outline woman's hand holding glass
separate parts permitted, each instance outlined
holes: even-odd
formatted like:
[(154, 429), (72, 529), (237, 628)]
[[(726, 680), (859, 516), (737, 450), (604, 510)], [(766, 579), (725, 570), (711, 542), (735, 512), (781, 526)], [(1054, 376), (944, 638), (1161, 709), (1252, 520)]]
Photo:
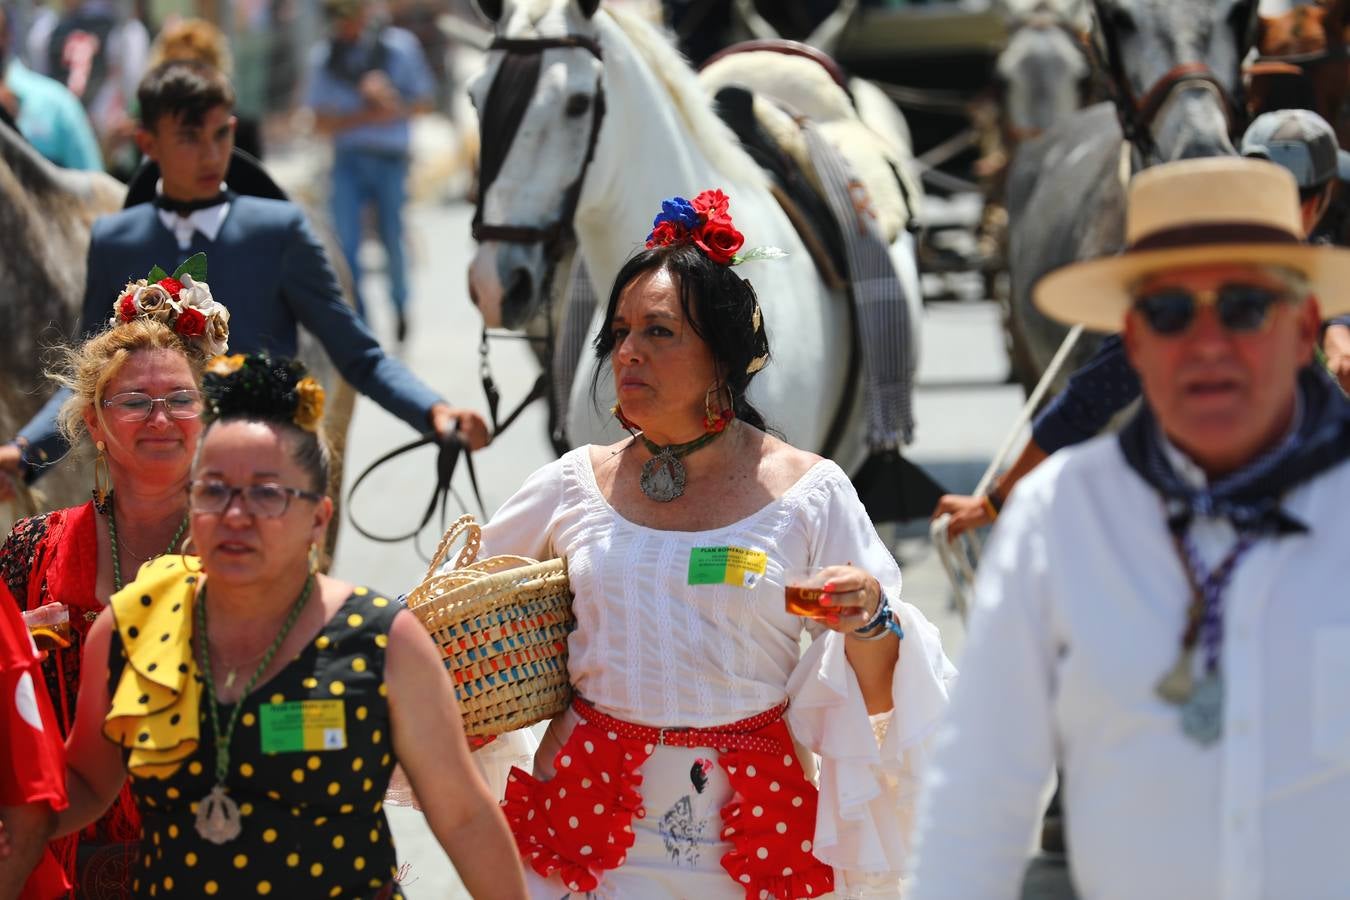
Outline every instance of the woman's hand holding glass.
[(868, 623), (875, 614), (881, 600), (881, 587), (876, 578), (863, 570), (852, 565), (837, 565), (822, 567), (800, 567), (788, 569), (785, 578), (785, 607), (789, 613), (814, 619), (832, 630), (847, 634)]

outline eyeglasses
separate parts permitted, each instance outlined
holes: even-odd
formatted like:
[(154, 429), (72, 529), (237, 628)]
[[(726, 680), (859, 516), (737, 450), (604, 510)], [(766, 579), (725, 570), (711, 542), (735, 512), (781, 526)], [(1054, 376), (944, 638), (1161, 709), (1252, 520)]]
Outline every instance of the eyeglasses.
[(119, 393), (103, 401), (102, 406), (110, 411), (116, 420), (127, 423), (135, 423), (144, 421), (150, 418), (156, 404), (163, 404), (166, 415), (176, 419), (190, 419), (199, 417), (202, 411), (202, 398), (198, 391), (185, 389), (170, 392), (162, 397), (155, 397), (139, 392)]
[(191, 481), (188, 487), (190, 508), (192, 512), (206, 514), (224, 514), (236, 496), (242, 496), (245, 510), (251, 515), (261, 518), (276, 518), (285, 515), (292, 497), (317, 502), (324, 498), (322, 494), (281, 485), (267, 483), (236, 487), (221, 481), (208, 479)]
[(1225, 329), (1232, 333), (1253, 333), (1263, 330), (1269, 320), (1270, 310), (1279, 302), (1290, 298), (1289, 292), (1282, 289), (1247, 283), (1225, 283), (1214, 289), (1199, 292), (1180, 287), (1163, 287), (1139, 293), (1132, 304), (1155, 334), (1170, 336), (1182, 334), (1193, 324), (1200, 304), (1213, 305), (1219, 320)]

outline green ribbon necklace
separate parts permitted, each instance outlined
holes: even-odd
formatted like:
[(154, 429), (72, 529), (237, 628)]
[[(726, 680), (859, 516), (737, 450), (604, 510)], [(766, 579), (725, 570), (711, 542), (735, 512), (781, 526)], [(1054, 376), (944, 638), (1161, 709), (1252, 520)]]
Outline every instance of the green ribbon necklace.
[[(109, 496), (108, 517), (108, 527), (113, 568), (113, 580), (115, 592), (121, 591), (125, 585), (122, 574), (120, 555), (120, 546), (115, 519), (115, 507), (112, 503), (112, 492)], [(187, 528), (189, 521), (189, 515), (185, 512), (184, 516), (164, 552), (158, 555), (163, 555), (173, 552), (178, 546)]]
[(209, 794), (199, 802), (195, 827), (200, 836), (215, 844), (224, 844), (238, 837), (242, 830), (241, 814), (238, 805), (229, 797), (224, 783), (229, 770), (231, 738), (246, 699), (297, 621), (313, 589), (316, 579), (312, 573), (307, 578), (301, 592), (295, 601), (282, 628), (265, 653), (260, 663), (246, 683), (225, 728), (221, 728), (208, 644), (206, 609), (207, 587), (204, 583), (196, 602), (195, 621), (202, 672), (215, 745), (215, 784)]
[(639, 436), (652, 456), (642, 467), (640, 486), (644, 495), (657, 502), (670, 502), (683, 495), (688, 473), (680, 459), (710, 443), (723, 433), (724, 429), (709, 432), (689, 442), (661, 447), (643, 434)]

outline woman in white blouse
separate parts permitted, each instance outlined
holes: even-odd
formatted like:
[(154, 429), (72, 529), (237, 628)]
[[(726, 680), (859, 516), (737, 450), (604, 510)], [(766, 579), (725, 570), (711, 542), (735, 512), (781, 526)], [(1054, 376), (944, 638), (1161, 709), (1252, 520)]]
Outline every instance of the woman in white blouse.
[[(907, 853), (914, 785), (954, 670), (942, 652), (936, 628), (900, 597), (901, 575), (845, 475), (834, 463), (776, 439), (746, 397), (746, 386), (769, 358), (762, 317), (753, 289), (718, 259), (732, 254), (704, 248), (697, 228), (661, 228), (659, 221), (646, 250), (628, 262), (616, 278), (595, 350), (612, 367), (620, 420), (635, 436), (612, 446), (582, 446), (534, 473), (483, 531), (483, 553), (568, 558), (578, 626), (570, 638), (569, 667), (578, 702), (548, 729), (535, 760), (535, 775), (512, 771), (504, 805), (537, 897), (691, 898), (896, 896)], [(827, 617), (806, 619), (785, 611), (784, 586), (789, 568), (825, 566)], [(803, 629), (814, 639), (802, 654)]]

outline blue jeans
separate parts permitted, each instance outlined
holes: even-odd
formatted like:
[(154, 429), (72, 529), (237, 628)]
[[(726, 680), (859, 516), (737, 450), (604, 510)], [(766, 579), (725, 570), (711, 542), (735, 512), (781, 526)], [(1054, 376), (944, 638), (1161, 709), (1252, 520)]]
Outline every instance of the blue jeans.
[(402, 209), (406, 201), (406, 182), (409, 170), (408, 157), (353, 150), (338, 150), (335, 154), (332, 177), (332, 214), (339, 241), (356, 286), (358, 312), (365, 318), (365, 305), (360, 288), (361, 274), (358, 257), (362, 234), (362, 212), (367, 205), (374, 204), (379, 235), (386, 254), (391, 299), (400, 316), (405, 312), (408, 295), (407, 267), (403, 244)]

